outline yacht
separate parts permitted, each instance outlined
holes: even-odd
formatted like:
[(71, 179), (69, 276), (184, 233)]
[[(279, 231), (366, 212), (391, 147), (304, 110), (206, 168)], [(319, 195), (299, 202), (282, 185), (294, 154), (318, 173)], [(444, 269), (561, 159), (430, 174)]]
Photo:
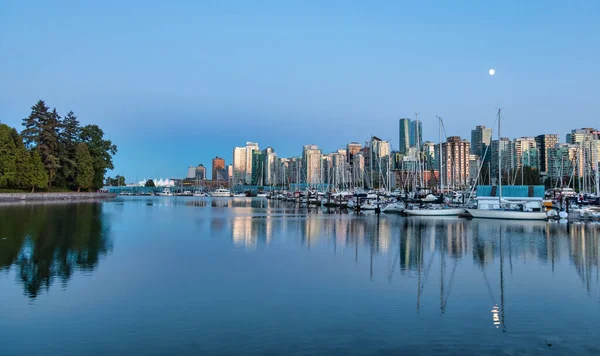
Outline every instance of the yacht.
[(258, 196), (256, 197), (263, 198), (267, 198), (267, 194), (265, 193), (260, 193), (256, 195)]
[(210, 195), (212, 197), (230, 197), (231, 195), (230, 191), (227, 189), (221, 187), (211, 192)]
[(173, 196), (173, 194), (170, 189), (171, 188), (165, 187), (162, 192), (157, 193), (158, 196)]
[(207, 195), (207, 193), (200, 191), (195, 191), (193, 194), (193, 196), (198, 197), (206, 197)]

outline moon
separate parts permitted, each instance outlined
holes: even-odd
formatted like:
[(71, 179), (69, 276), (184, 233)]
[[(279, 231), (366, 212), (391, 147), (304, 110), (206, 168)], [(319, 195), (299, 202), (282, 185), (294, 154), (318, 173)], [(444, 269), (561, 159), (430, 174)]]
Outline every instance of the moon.
[(495, 74), (495, 69), (489, 69), (488, 73), (489, 73), (490, 76), (494, 76)]

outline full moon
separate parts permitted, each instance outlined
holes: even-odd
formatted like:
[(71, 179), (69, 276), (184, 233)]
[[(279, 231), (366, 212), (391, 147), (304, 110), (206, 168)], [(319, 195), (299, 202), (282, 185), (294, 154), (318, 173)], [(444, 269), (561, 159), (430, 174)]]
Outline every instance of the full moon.
[(491, 76), (495, 75), (495, 69), (489, 69), (489, 75)]

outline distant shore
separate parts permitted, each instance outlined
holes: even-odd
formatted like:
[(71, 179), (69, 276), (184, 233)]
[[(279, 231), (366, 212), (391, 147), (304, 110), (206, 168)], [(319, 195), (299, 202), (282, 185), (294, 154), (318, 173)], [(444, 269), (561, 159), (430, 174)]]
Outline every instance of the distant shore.
[(81, 193), (73, 192), (41, 192), (39, 193), (0, 193), (0, 202), (29, 202), (52, 201), (71, 201), (94, 200), (99, 200), (112, 199), (116, 197), (116, 193), (100, 193), (92, 192), (94, 193), (80, 192)]

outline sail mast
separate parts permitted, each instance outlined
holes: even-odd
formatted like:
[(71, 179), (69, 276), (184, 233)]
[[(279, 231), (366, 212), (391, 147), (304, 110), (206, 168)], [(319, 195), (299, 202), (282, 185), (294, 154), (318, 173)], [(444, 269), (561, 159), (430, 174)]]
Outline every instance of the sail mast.
[(501, 109), (498, 109), (498, 164), (499, 170), (498, 168), (499, 174), (499, 201), (501, 207), (502, 199), (502, 175), (501, 154), (502, 151), (501, 146)]
[(442, 118), (438, 116), (439, 134), (439, 158), (438, 156), (439, 162), (439, 169), (440, 185), (440, 189), (442, 195), (443, 193), (444, 187), (443, 174), (442, 176), (443, 168), (443, 164), (442, 145), (441, 132)]

